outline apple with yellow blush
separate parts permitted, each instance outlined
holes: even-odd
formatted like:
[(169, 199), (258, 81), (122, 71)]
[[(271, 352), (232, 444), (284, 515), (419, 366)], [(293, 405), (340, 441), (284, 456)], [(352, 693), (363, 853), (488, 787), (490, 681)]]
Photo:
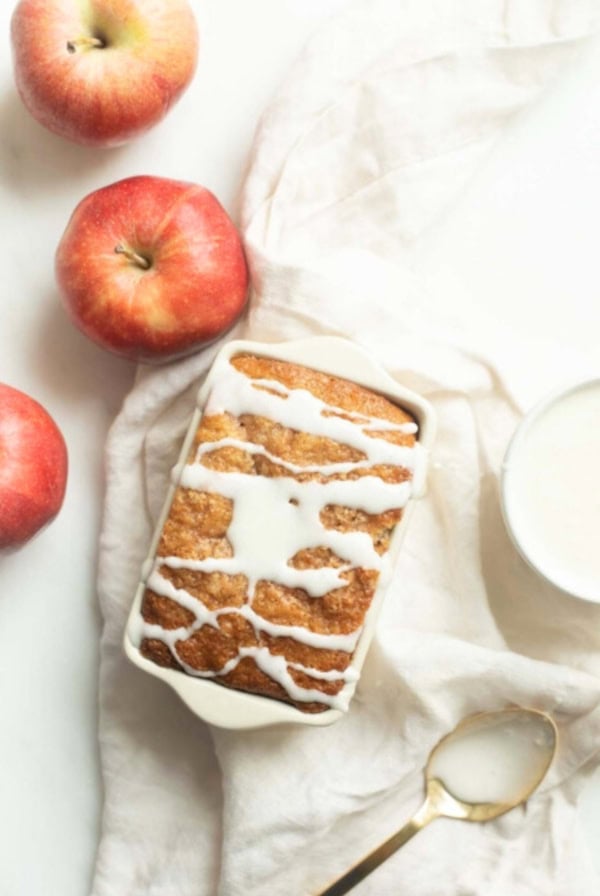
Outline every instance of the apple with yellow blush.
[(196, 67), (198, 52), (198, 31), (194, 14), (187, 0), (20, 0), (12, 15), (11, 32), (15, 80), (21, 98), (35, 119), (55, 133), (83, 145), (106, 146), (122, 144), (136, 137), (160, 121), (189, 85)]
[(242, 313), (247, 299), (249, 280), (243, 245), (235, 226), (212, 192), (197, 184), (153, 176), (139, 176), (126, 179), (96, 191), (82, 200), (72, 215), (56, 252), (56, 278), (64, 306), (76, 326), (99, 345), (127, 358), (143, 362), (160, 362), (190, 354), (225, 333)]

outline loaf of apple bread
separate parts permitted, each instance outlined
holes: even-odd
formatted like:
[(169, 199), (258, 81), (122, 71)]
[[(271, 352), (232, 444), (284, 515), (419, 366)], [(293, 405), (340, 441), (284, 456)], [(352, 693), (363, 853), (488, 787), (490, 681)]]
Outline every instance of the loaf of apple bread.
[(358, 675), (351, 664), (379, 578), (386, 565), (391, 536), (410, 497), (418, 446), (415, 418), (388, 399), (350, 381), (281, 360), (242, 354), (233, 357), (212, 387), (186, 463), (177, 472), (177, 486), (145, 587), (137, 639), (142, 654), (151, 661), (225, 686), (291, 703), (304, 712), (320, 712), (329, 708), (346, 709)]

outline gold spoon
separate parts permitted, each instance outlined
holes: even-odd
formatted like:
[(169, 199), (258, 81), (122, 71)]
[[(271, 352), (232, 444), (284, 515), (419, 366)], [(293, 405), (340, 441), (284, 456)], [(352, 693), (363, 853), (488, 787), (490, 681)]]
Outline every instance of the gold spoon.
[(429, 757), (425, 772), (426, 797), (422, 806), (403, 827), (317, 896), (342, 896), (347, 893), (424, 827), (436, 818), (443, 817), (476, 822), (485, 822), (496, 818), (526, 801), (542, 781), (555, 755), (558, 737), (556, 725), (550, 716), (540, 711), (521, 708), (512, 708), (494, 712), (480, 713), (466, 718), (434, 747)]

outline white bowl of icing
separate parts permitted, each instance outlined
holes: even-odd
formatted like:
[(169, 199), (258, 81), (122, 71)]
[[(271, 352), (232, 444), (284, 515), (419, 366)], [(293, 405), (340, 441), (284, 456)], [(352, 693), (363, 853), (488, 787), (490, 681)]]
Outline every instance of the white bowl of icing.
[[(240, 340), (231, 342), (220, 351), (198, 395), (197, 407), (190, 424), (142, 573), (126, 629), (124, 645), (128, 657), (141, 669), (169, 684), (198, 716), (219, 727), (244, 729), (290, 722), (322, 727), (336, 721), (349, 706), (373, 633), (383, 598), (415, 499), (423, 494), (428, 453), (434, 436), (433, 410), (426, 401), (397, 382), (357, 345), (336, 337), (317, 337), (305, 340), (273, 345)], [(187, 459), (203, 412), (217, 413), (224, 408), (235, 414), (255, 413), (273, 417), (287, 427), (319, 432), (361, 449), (368, 459), (352, 464), (327, 464), (328, 472), (344, 472), (343, 467), (386, 462), (400, 463), (413, 469), (412, 483), (391, 484), (372, 477), (319, 484), (279, 478), (277, 483), (266, 478), (221, 473)], [(287, 564), (287, 559), (316, 537), (320, 509), (329, 502), (364, 508), (373, 514), (393, 506), (405, 506), (404, 514), (392, 537), (389, 550), (382, 560), (365, 533), (340, 533), (318, 526), (318, 537), (341, 556), (352, 546), (350, 564), (379, 569), (378, 585), (362, 628), (347, 635), (321, 634), (303, 628), (277, 625), (259, 616), (251, 607), (253, 588), (259, 579), (278, 581), (291, 587), (302, 587), (315, 598), (344, 583), (339, 577), (345, 567), (303, 571), (303, 583), (294, 581), (300, 572)], [(250, 654), (260, 669), (283, 685), (292, 699), (309, 701), (316, 696), (330, 707), (319, 713), (306, 713), (284, 702), (228, 688), (212, 680), (216, 673), (203, 674), (187, 666), (176, 652), (176, 643), (204, 624), (216, 625), (219, 614), (237, 612), (257, 630), (276, 636), (293, 637), (309, 645), (354, 653), (349, 669), (332, 677), (345, 680), (340, 694), (323, 700), (323, 694), (296, 687), (285, 660), (260, 647), (241, 648), (231, 665)], [(275, 381), (264, 382), (264, 389), (257, 389), (229, 363), (238, 354), (250, 354), (292, 362), (349, 380), (385, 396), (415, 416), (419, 432), (417, 447), (411, 450), (364, 434), (364, 429), (395, 428), (393, 424), (361, 417), (361, 425), (320, 413), (327, 407), (303, 390), (289, 390)], [(232, 557), (201, 560), (156, 556), (160, 535), (178, 484), (228, 495), (238, 509), (226, 534), (234, 549)], [(245, 574), (249, 582), (249, 601), (241, 607), (208, 611), (196, 598), (174, 587), (158, 570), (163, 566)], [(167, 632), (143, 621), (140, 610), (146, 587), (178, 602), (197, 617), (190, 630)], [(157, 665), (143, 656), (138, 647), (144, 637), (159, 637), (189, 674)], [(245, 442), (235, 446), (264, 454), (264, 447)], [(283, 463), (293, 472), (309, 472), (313, 467)], [(333, 674), (301, 668), (316, 678)], [(211, 443), (200, 445), (199, 455), (217, 446)], [(288, 391), (285, 402), (271, 393)], [(275, 484), (277, 494), (269, 494)], [(235, 528), (239, 524), (239, 542)]]
[(504, 461), (501, 487), (503, 514), (512, 540), (527, 563), (544, 578), (568, 594), (600, 604), (600, 379), (594, 379), (555, 393), (535, 406), (525, 417), (512, 440)]

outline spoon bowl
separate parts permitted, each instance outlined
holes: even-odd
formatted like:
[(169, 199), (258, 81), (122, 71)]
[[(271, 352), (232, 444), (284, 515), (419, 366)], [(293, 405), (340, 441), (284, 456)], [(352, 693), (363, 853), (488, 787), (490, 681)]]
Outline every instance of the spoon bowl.
[(520, 708), (510, 708), (500, 711), (479, 713), (462, 720), (454, 730), (439, 741), (430, 754), (425, 772), (428, 792), (431, 783), (436, 780), (448, 796), (465, 809), (464, 820), (479, 821), (491, 820), (523, 803), (538, 787), (547, 773), (556, 751), (558, 737), (555, 723), (550, 716), (540, 711)]
[(426, 797), (421, 807), (402, 828), (319, 894), (319, 896), (344, 896), (420, 830), (435, 819), (441, 817), (474, 822), (485, 822), (497, 818), (526, 801), (542, 782), (556, 754), (558, 734), (554, 720), (547, 714), (537, 710), (516, 707), (493, 712), (478, 713), (463, 719), (455, 729), (439, 741), (430, 754), (425, 771)]

